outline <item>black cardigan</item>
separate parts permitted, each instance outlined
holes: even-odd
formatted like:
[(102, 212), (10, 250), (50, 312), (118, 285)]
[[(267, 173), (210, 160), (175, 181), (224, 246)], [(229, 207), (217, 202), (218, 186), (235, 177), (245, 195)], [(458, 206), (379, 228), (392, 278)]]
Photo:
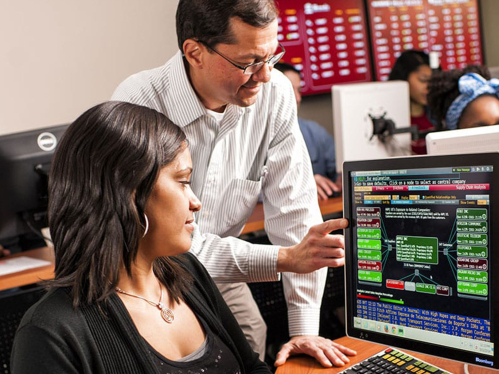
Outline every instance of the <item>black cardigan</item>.
[[(11, 357), (12, 374), (36, 373), (40, 374), (71, 373), (97, 374), (104, 373), (158, 373), (150, 355), (146, 344), (136, 328), (127, 310), (119, 297), (114, 293), (103, 308), (105, 317), (96, 305), (84, 307), (74, 311), (68, 289), (51, 289), (43, 298), (28, 310), (23, 318), (16, 334)], [(191, 288), (184, 298), (195, 314), (203, 317), (214, 333), (218, 334), (227, 346), (231, 349), (239, 363), (242, 373), (271, 373), (267, 365), (260, 361), (257, 354), (251, 349), (236, 321), (208, 273), (193, 255), (186, 253), (175, 258), (193, 277), (194, 281)]]

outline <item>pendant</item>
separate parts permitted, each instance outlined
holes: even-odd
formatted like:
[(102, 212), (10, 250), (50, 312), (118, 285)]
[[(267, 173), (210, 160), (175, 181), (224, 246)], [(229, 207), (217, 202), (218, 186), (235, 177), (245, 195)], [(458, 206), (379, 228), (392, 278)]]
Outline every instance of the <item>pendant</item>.
[(161, 312), (161, 316), (164, 320), (166, 322), (170, 324), (174, 321), (174, 314), (172, 310), (166, 307), (161, 303), (159, 303), (158, 306)]

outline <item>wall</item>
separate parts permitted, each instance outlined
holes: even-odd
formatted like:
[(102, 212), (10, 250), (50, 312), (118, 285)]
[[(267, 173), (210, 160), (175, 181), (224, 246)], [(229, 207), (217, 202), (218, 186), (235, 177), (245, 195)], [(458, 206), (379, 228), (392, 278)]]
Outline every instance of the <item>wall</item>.
[(0, 2), (0, 32), (2, 36), (0, 66), (0, 135), (70, 122), (91, 106), (108, 99), (118, 84), (129, 75), (144, 69), (159, 66), (178, 50), (176, 41), (174, 16), (178, 0), (149, 0), (145, 2), (134, 0), (92, 0), (78, 1), (56, 0), (6, 0)]
[[(178, 0), (150, 0), (143, 2), (136, 0), (77, 1), (57, 0), (5, 0), (0, 2), (0, 33), (2, 37), (2, 55), (0, 59), (0, 135), (70, 122), (85, 110), (93, 105), (108, 99), (118, 84), (132, 73), (161, 65), (178, 50), (176, 41), (174, 16)], [(496, 19), (499, 12), (499, 0), (481, 0), (486, 61), (489, 66), (499, 66), (499, 50), (496, 36), (499, 32)], [(333, 134), (331, 94), (304, 97), (299, 113), (302, 117), (316, 120)]]
[(495, 0), (481, 0), (480, 3), (481, 8), (482, 26), (485, 58), (487, 66), (499, 66), (499, 43), (496, 36), (499, 34), (499, 28), (497, 18), (499, 15), (499, 1)]

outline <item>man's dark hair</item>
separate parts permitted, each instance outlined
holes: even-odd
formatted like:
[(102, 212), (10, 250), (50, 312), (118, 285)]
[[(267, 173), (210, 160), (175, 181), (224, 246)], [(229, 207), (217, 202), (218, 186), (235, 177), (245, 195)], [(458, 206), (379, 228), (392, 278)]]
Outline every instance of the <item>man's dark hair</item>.
[(402, 52), (395, 62), (390, 73), (388, 80), (401, 80), (408, 81), (409, 75), (423, 65), (429, 65), (429, 58), (428, 54), (423, 51), (415, 50), (407, 50)]
[[(123, 266), (131, 277), (131, 266), (137, 255), (139, 239), (143, 236), (145, 227), (144, 210), (161, 168), (171, 163), (186, 146), (185, 133), (162, 114), (152, 109), (124, 102), (106, 102), (87, 110), (66, 130), (54, 154), (49, 179), (49, 203), (48, 207), (49, 225), (55, 252), (55, 279), (47, 284), (53, 287), (71, 287), (74, 307), (104, 300), (114, 291), (119, 279), (120, 270)], [(190, 278), (180, 266), (167, 257), (161, 257), (154, 262), (154, 272), (166, 287), (172, 299), (178, 301)]]
[(490, 79), (490, 72), (486, 66), (476, 65), (469, 65), (462, 69), (456, 69), (448, 71), (435, 71), (433, 74), (428, 86), (428, 109), (432, 114), (437, 124), (437, 129), (443, 129), (444, 127), (443, 121), (444, 121), (448, 110), (453, 101), (460, 95), (459, 86), (459, 78), (465, 74), (470, 73), (476, 73), (488, 80)]
[(294, 72), (301, 76), (301, 72), (294, 66), (288, 63), (284, 62), (279, 62), (274, 65), (274, 68), (278, 70), (283, 73), (290, 71)]
[(232, 34), (230, 27), (230, 20), (234, 17), (238, 17), (245, 23), (253, 27), (264, 28), (277, 18), (278, 11), (273, 0), (180, 0), (178, 6), (176, 14), (176, 26), (179, 50), (183, 51), (183, 43), (188, 39), (201, 40), (211, 47), (215, 47), (218, 43), (233, 44), (237, 42)]

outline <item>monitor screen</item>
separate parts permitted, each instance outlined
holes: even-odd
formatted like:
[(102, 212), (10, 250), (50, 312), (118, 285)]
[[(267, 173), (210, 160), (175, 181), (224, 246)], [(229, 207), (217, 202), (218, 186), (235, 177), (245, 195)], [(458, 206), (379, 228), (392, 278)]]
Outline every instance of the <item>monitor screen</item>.
[(499, 151), (499, 125), (493, 125), (474, 128), (461, 129), (429, 133), (426, 137), (426, 145), (428, 154), (432, 154), (436, 155), (443, 154), (460, 154), (473, 153), (494, 152)]
[(464, 67), (469, 64), (483, 64), (482, 43), (477, 0), (368, 0), (368, 15), (372, 47), (373, 51), (376, 80), (386, 80), (396, 59), (403, 50), (414, 49), (423, 50), (428, 53), (434, 51), (438, 54), (441, 68), (445, 70)]
[[(396, 156), (407, 155), (411, 154), (410, 111), (409, 88), (407, 81), (391, 81), (389, 82), (374, 82), (355, 84), (336, 85), (332, 87), (333, 117), (337, 171), (341, 172), (344, 161), (382, 158)], [(401, 133), (383, 136), (375, 135), (375, 128), (373, 120), (381, 118), (392, 120), (395, 129)], [(383, 133), (389, 133), (388, 129)]]
[(487, 367), (499, 368), (497, 353), (499, 288), (494, 269), (499, 269), (499, 257), (495, 253), (499, 240), (494, 229), (499, 221), (499, 153), (456, 156), (419, 156), (367, 161), (346, 162), (343, 169), (344, 193), (344, 214), (351, 224), (345, 231), (346, 259), (345, 279), (346, 285), (347, 332), (349, 336)]
[(333, 84), (349, 82), (366, 82), (372, 80), (371, 63), (367, 38), (367, 30), (364, 5), (363, 0), (328, 0), (316, 1), (294, 0), (276, 0), (280, 13), (278, 20), (279, 24), (278, 40), (287, 49), (282, 61), (295, 65), (302, 74), (302, 95), (325, 93), (329, 93)]
[(46, 216), (47, 201), (48, 175), (51, 159), (57, 143), (67, 126), (67, 125), (53, 127), (1, 136), (0, 137), (0, 167), (2, 178), (0, 185), (1, 202), (0, 207), (0, 244), (14, 251), (28, 249), (38, 246), (43, 246), (44, 242), (41, 237), (40, 229), (48, 226)]

